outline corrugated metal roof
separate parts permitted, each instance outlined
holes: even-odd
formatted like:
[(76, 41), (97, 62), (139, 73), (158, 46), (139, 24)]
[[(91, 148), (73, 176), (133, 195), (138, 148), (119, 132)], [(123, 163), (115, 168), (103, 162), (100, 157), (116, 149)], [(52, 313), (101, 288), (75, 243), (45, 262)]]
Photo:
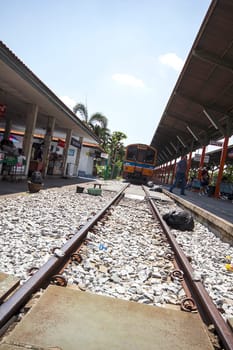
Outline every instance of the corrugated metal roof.
[(214, 0), (211, 4), (191, 49), (185, 64), (165, 109), (151, 143), (158, 151), (158, 164), (162, 164), (192, 150), (196, 150), (204, 145), (208, 145), (210, 140), (216, 140), (233, 134), (233, 18), (233, 0)]
[[(8, 103), (10, 98), (12, 98), (12, 104), (15, 103), (14, 98), (20, 100), (22, 104), (24, 103), (38, 104), (41, 111), (46, 115), (55, 116), (58, 123), (58, 117), (61, 126), (78, 130), (84, 132), (86, 137), (90, 137), (98, 142), (98, 138), (88, 126), (73, 113), (73, 111), (66, 106), (29, 68), (0, 40), (0, 92), (4, 92), (2, 98), (7, 94)], [(23, 81), (24, 85), (20, 85)]]

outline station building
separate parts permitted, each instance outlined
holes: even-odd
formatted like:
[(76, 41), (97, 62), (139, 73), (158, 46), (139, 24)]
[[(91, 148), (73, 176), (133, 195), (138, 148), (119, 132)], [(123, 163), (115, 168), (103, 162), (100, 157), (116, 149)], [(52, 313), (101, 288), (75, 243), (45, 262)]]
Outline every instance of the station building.
[(34, 171), (41, 171), (44, 178), (48, 175), (55, 176), (77, 176), (81, 173), (82, 175), (89, 176), (93, 176), (93, 166), (96, 155), (100, 156), (102, 150), (99, 144), (99, 139), (86, 124), (82, 121), (29, 69), (4, 43), (0, 41), (0, 161), (0, 175), (1, 179), (7, 179), (13, 175), (17, 178), (17, 175), (27, 177)]

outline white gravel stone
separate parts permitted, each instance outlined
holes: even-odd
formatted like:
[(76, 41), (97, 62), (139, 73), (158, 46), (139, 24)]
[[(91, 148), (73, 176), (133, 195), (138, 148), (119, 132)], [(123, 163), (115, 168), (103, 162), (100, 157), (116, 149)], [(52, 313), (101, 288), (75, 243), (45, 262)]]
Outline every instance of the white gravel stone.
[[(227, 271), (225, 266), (226, 264), (226, 256), (231, 256), (233, 259), (233, 246), (223, 241), (207, 228), (197, 221), (195, 219), (195, 226), (193, 231), (183, 231), (183, 232), (172, 229), (171, 230), (179, 244), (180, 244), (186, 255), (192, 258), (191, 264), (194, 270), (194, 279), (201, 280), (201, 281), (216, 305), (219, 306), (219, 300), (223, 301), (220, 306), (224, 304), (222, 316), (225, 319), (232, 317), (233, 313), (233, 297), (232, 293), (233, 289), (232, 285), (233, 276), (233, 272)], [(179, 207), (172, 203), (166, 207), (162, 206), (160, 202), (156, 202), (161, 215), (173, 210), (177, 211), (182, 210)]]
[[(138, 201), (125, 198), (120, 204), (112, 209), (105, 223), (99, 223), (86, 236), (90, 240), (87, 245), (82, 247), (80, 251), (83, 259), (82, 263), (72, 262), (64, 272), (69, 284), (77, 285), (82, 290), (86, 290), (103, 295), (125, 299), (153, 305), (163, 306), (167, 303), (179, 304), (185, 294), (179, 281), (171, 281), (170, 273), (174, 268), (170, 260), (166, 259), (166, 253), (171, 252), (171, 248), (164, 237), (159, 225), (153, 219), (146, 202), (142, 200)], [(102, 208), (109, 200), (115, 196), (115, 192), (103, 191), (103, 196), (91, 196), (85, 193), (76, 194), (76, 185), (71, 187), (52, 190), (45, 190), (38, 193), (14, 196), (0, 201), (0, 271), (13, 274), (19, 277), (22, 283), (29, 278), (27, 271), (34, 266), (39, 267), (47, 261), (52, 255), (52, 249), (57, 247), (57, 253), (61, 253), (60, 249), (67, 241), (67, 236), (73, 234)], [(233, 248), (228, 244), (223, 242), (201, 224), (195, 221), (194, 232), (171, 230), (187, 255), (191, 257), (195, 276), (202, 281), (204, 285), (218, 307), (222, 309), (224, 319), (233, 315), (233, 292), (232, 281), (233, 273), (226, 270), (225, 265), (225, 259), (227, 255), (233, 257)], [(161, 214), (178, 209), (174, 204), (162, 203), (157, 201)]]
[(48, 190), (33, 194), (17, 195), (0, 200), (0, 247), (1, 252), (0, 257), (0, 271), (13, 274), (20, 278), (23, 282), (27, 277), (27, 270), (33, 266), (39, 267), (46, 262), (52, 254), (51, 249), (55, 247), (59, 248), (65, 244), (67, 235), (71, 233), (75, 233), (82, 222), (86, 222), (86, 217), (92, 217), (93, 208), (98, 211), (116, 194), (112, 192), (105, 192), (103, 196), (91, 196), (87, 194), (76, 194), (76, 186), (71, 186), (66, 188)]

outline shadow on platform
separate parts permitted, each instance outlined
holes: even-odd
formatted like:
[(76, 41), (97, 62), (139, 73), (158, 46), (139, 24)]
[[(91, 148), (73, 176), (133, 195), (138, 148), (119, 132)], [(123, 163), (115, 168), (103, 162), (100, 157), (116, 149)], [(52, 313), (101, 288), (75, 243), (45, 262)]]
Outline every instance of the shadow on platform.
[[(68, 186), (83, 183), (92, 182), (97, 180), (95, 178), (91, 178), (71, 177), (46, 177), (43, 181), (44, 184), (43, 189)], [(16, 182), (12, 181), (1, 180), (0, 183), (0, 196), (2, 195), (6, 195), (19, 193), (24, 192), (28, 192), (28, 183), (27, 185), (28, 180), (24, 179), (26, 180), (21, 180)]]

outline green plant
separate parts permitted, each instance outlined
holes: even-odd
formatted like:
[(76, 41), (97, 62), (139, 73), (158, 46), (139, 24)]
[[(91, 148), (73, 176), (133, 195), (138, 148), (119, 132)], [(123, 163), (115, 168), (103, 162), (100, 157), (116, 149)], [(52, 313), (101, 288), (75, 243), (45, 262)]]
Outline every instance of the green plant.
[(100, 177), (104, 177), (105, 170), (105, 166), (103, 165), (96, 165), (97, 171), (97, 175)]
[(224, 170), (223, 175), (226, 181), (227, 182), (232, 183), (233, 181), (233, 165), (228, 164), (226, 168)]

